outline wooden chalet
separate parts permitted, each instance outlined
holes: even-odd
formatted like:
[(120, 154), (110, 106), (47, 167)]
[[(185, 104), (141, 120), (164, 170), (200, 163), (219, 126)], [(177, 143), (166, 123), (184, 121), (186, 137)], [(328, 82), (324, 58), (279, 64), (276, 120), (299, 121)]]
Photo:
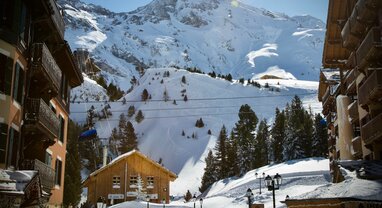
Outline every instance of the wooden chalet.
[[(338, 169), (336, 161), (345, 160), (382, 160), (382, 154), (382, 37), (382, 1), (378, 0), (329, 0), (326, 34), (322, 61), (323, 69), (320, 76), (319, 93), (319, 100), (322, 101), (323, 112), (328, 124), (328, 138), (330, 163), (333, 175), (337, 175)], [(338, 73), (337, 80), (328, 80), (326, 75), (329, 71)], [(333, 177), (334, 181), (338, 182), (341, 177)]]
[(105, 166), (95, 171), (89, 175), (87, 179), (83, 182), (83, 186), (87, 188), (87, 201), (95, 206), (99, 197), (103, 197), (108, 200), (107, 204), (115, 204), (127, 201), (136, 200), (138, 195), (138, 181), (140, 177), (143, 181), (143, 188), (146, 194), (150, 198), (150, 202), (161, 203), (163, 199), (168, 203), (169, 201), (169, 190), (170, 192), (169, 182), (174, 181), (178, 176), (158, 163), (152, 160), (135, 149), (118, 157)]
[[(62, 206), (63, 197), (67, 131), (69, 118), (70, 90), (83, 82), (82, 74), (75, 62), (70, 47), (64, 39), (65, 26), (61, 10), (54, 0), (0, 0), (0, 75), (0, 132), (0, 169), (14, 171), (36, 171), (39, 184), (43, 193), (44, 200), (37, 200), (41, 205)], [(26, 195), (21, 201), (22, 206), (29, 206)], [(7, 198), (7, 192), (2, 192), (0, 183), (0, 197)]]

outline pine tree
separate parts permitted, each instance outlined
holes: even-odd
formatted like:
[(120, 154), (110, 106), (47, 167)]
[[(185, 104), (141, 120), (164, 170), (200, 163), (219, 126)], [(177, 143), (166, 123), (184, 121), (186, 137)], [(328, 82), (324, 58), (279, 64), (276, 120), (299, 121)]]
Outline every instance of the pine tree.
[(166, 88), (165, 89), (163, 93), (163, 100), (166, 102), (171, 99), (170, 98), (170, 97)]
[(135, 108), (132, 104), (132, 106), (129, 106), (128, 111), (127, 117), (128, 115), (128, 117), (132, 117), (135, 113)]
[(111, 152), (115, 155), (119, 155), (118, 149), (119, 145), (120, 135), (117, 130), (117, 128), (113, 128), (111, 134), (109, 138), (109, 148)]
[(144, 119), (144, 116), (141, 110), (139, 110), (135, 118), (136, 122), (139, 123)]
[(79, 153), (78, 145), (78, 141), (77, 139), (81, 131), (81, 127), (76, 124), (70, 120), (69, 123), (69, 127), (67, 141), (67, 150), (66, 155), (64, 188), (65, 186), (64, 192), (63, 203), (65, 207), (71, 205), (75, 207), (79, 204), (81, 197), (82, 190), (81, 183), (81, 174), (80, 172), (82, 168), (81, 161)]
[(181, 135), (184, 136), (185, 136), (185, 133), (183, 129)]
[(144, 182), (141, 176), (139, 175), (141, 174), (138, 174), (137, 179), (137, 187), (136, 191), (137, 195), (137, 199), (141, 201), (146, 201), (147, 194)]
[(273, 124), (272, 131), (271, 129), (272, 142), (271, 146), (273, 154), (273, 160), (275, 163), (279, 163), (284, 161), (283, 158), (283, 151), (284, 139), (286, 134), (285, 129), (285, 115), (284, 111), (280, 112), (280, 111), (277, 107), (276, 109), (275, 116), (275, 120)]
[(210, 150), (207, 157), (205, 159), (206, 166), (204, 170), (204, 173), (202, 178), (201, 187), (199, 187), (199, 191), (202, 193), (208, 189), (213, 183), (217, 181), (216, 163), (215, 158), (213, 155), (212, 151)]
[(222, 179), (227, 177), (228, 176), (227, 171), (228, 166), (227, 161), (227, 145), (226, 145), (228, 138), (227, 140), (227, 136), (226, 127), (223, 125), (220, 131), (219, 136), (214, 149), (216, 153), (216, 159), (218, 175), (218, 179)]
[(149, 95), (149, 94), (147, 90), (148, 89), (144, 89), (141, 95), (141, 99), (142, 101), (146, 101), (148, 99)]
[(238, 141), (238, 161), (240, 169), (240, 174), (243, 174), (254, 168), (253, 167), (254, 153), (254, 134), (258, 121), (258, 119), (255, 113), (248, 104), (244, 104), (246, 105), (242, 105), (239, 111), (239, 121), (235, 125), (235, 135)]
[(313, 140), (313, 134), (314, 132), (312, 115), (311, 110), (309, 112), (305, 110), (304, 114), (303, 129), (303, 140), (301, 140), (301, 143), (303, 154), (301, 157), (301, 158), (312, 157), (312, 153), (313, 149), (312, 150)]
[(122, 138), (121, 138), (119, 150), (121, 154), (125, 153), (138, 148), (137, 136), (136, 136), (134, 128), (131, 122), (129, 121), (128, 121), (125, 126), (122, 130)]
[(193, 197), (190, 191), (188, 189), (184, 197), (184, 198), (186, 202), (189, 202), (192, 198)]
[(184, 97), (184, 101), (187, 102), (188, 100), (188, 98), (186, 94)]
[(187, 83), (186, 80), (185, 76), (183, 74), (181, 81), (182, 83), (186, 84)]
[(326, 122), (325, 122), (320, 114), (316, 114), (314, 120), (314, 129), (312, 147), (313, 147), (312, 156), (319, 157), (326, 157), (328, 148), (328, 138)]
[(256, 134), (255, 145), (255, 150), (254, 155), (255, 153), (254, 164), (254, 168), (262, 167), (263, 166), (268, 164), (268, 154), (269, 154), (268, 150), (269, 132), (267, 123), (265, 119), (260, 122), (257, 135)]
[(231, 131), (229, 139), (227, 143), (226, 142), (227, 162), (227, 175), (230, 177), (234, 176), (238, 176), (240, 173), (240, 171), (238, 165), (238, 157), (237, 153), (238, 149), (237, 140), (233, 131)]

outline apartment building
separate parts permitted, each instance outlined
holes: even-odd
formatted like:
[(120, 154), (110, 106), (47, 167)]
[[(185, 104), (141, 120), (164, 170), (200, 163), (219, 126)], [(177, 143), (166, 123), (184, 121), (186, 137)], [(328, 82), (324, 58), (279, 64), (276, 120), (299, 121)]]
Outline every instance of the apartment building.
[[(64, 21), (60, 10), (54, 0), (1, 0), (0, 5), (0, 75), (0, 132), (0, 198), (3, 203), (17, 204), (24, 206), (35, 204), (42, 204), (54, 207), (61, 205), (63, 198), (65, 162), (68, 120), (69, 118), (70, 90), (83, 82), (82, 74), (76, 65), (70, 47), (64, 39)], [(22, 179), (16, 175), (27, 173), (32, 177)], [(15, 186), (23, 180), (24, 186)]]

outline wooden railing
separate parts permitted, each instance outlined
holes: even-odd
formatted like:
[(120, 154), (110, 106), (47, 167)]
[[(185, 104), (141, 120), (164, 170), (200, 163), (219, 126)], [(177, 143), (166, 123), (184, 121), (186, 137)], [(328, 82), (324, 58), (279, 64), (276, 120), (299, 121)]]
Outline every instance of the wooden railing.
[(22, 163), (22, 168), (26, 170), (34, 170), (38, 171), (41, 182), (42, 185), (45, 191), (50, 191), (54, 186), (55, 172), (53, 168), (37, 159), (33, 159), (35, 160), (24, 160), (23, 165)]
[(354, 92), (355, 94), (356, 88), (356, 82), (355, 84), (356, 79), (359, 74), (359, 72), (355, 69), (351, 69), (346, 75), (345, 80), (347, 88), (347, 93), (352, 93)]
[(352, 155), (355, 157), (363, 156), (362, 155), (362, 143), (361, 138), (362, 137), (358, 136), (352, 139), (352, 147), (353, 147), (352, 151)]
[(376, 69), (366, 80), (361, 86), (358, 91), (358, 96), (359, 102), (361, 106), (365, 106), (373, 101), (377, 101), (381, 98), (382, 94), (382, 69)]
[(58, 92), (58, 90), (60, 86), (61, 81), (62, 73), (55, 60), (47, 47), (44, 43), (34, 43), (32, 46), (32, 66), (33, 70), (43, 70), (45, 75), (48, 79), (53, 85), (56, 92)]
[(63, 40), (64, 38), (65, 26), (63, 18), (59, 9), (56, 3), (56, 0), (48, 0), (48, 6), (50, 9), (50, 15), (53, 17), (51, 17), (57, 29), (57, 30), (62, 38)]
[(371, 62), (377, 61), (380, 59), (382, 52), (382, 44), (380, 32), (381, 34), (381, 32), (379, 27), (373, 27), (368, 33), (358, 48), (356, 53), (357, 63), (358, 63), (361, 70), (368, 66), (369, 65), (373, 63)]
[(358, 104), (358, 100), (356, 100), (348, 106), (348, 107), (349, 116), (351, 123), (355, 123), (353, 122), (359, 119)]
[(329, 86), (326, 91), (324, 95), (322, 100), (323, 106), (323, 114), (325, 115), (330, 112), (331, 105), (333, 104), (333, 95), (331, 95), (331, 93), (330, 86)]
[(59, 133), (60, 123), (59, 119), (49, 107), (42, 99), (29, 98), (26, 100), (25, 111), (25, 123), (28, 125), (40, 125), (45, 131), (50, 133), (50, 138), (57, 138)]
[(382, 127), (381, 129), (382, 123), (382, 113), (380, 114), (369, 121), (369, 122), (362, 126), (362, 130), (361, 131), (362, 137), (366, 145), (373, 143), (374, 141), (381, 140), (382, 138)]

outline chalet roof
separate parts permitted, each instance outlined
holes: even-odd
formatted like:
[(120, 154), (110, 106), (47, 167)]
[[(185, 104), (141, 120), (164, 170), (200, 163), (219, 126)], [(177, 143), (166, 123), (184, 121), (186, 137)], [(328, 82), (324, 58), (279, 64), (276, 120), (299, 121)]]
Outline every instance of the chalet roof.
[(326, 28), (326, 33), (323, 54), (323, 58), (322, 63), (324, 68), (343, 68), (350, 54), (350, 52), (342, 46), (341, 29), (342, 31), (343, 26), (350, 15), (355, 4), (356, 0), (329, 0), (328, 12)]
[(94, 176), (106, 169), (121, 161), (126, 158), (131, 156), (132, 155), (138, 155), (138, 156), (143, 158), (151, 163), (169, 174), (171, 179), (176, 179), (177, 177), (177, 175), (171, 171), (161, 165), (155, 161), (151, 159), (142, 153), (137, 150), (132, 150), (132, 151), (125, 153), (117, 157), (108, 164), (105, 166), (95, 171), (89, 175), (89, 177)]

